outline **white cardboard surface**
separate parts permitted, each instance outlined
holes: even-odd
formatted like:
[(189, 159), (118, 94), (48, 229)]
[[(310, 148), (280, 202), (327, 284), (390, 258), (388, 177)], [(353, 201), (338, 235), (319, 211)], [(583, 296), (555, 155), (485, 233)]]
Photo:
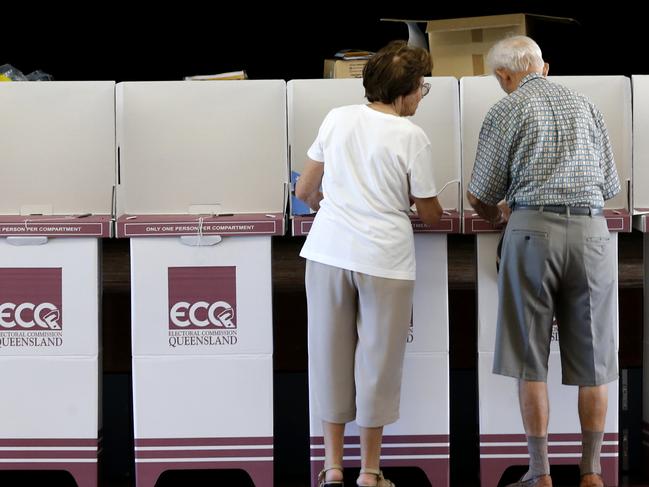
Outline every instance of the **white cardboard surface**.
[(42, 438), (64, 439), (97, 438), (99, 419), (99, 386), (98, 381), (99, 375), (97, 358), (59, 357), (0, 357), (0, 388), (6, 391), (0, 404), (0, 438)]
[[(218, 245), (206, 247), (193, 247), (182, 244), (179, 237), (131, 238), (132, 340), (133, 356), (180, 356), (236, 354), (272, 354), (272, 348), (271, 238), (263, 236), (257, 237), (225, 237)], [(168, 267), (216, 267), (220, 266), (236, 266), (236, 329), (237, 343), (233, 345), (207, 345), (170, 347), (169, 342), (169, 289)]]
[[(29, 246), (16, 246), (8, 244), (6, 238), (0, 238), (0, 268), (61, 268), (62, 291), (62, 325), (60, 333), (47, 331), (48, 336), (61, 336), (62, 346), (34, 347), (14, 346), (0, 347), (0, 356), (97, 356), (99, 344), (99, 283), (98, 240), (94, 238), (50, 239), (45, 245)], [(0, 336), (4, 337), (21, 332), (18, 327), (10, 328), (0, 327)], [(43, 332), (42, 328), (36, 326), (21, 331), (25, 333)], [(38, 297), (32, 298), (27, 294), (23, 302), (32, 302), (36, 305), (40, 304)]]
[(405, 353), (430, 352), (448, 352), (448, 279), (447, 256), (447, 237), (443, 234), (415, 234), (415, 251), (417, 264), (413, 306), (413, 325)]
[(3, 169), (2, 174), (3, 189), (0, 193), (0, 214), (21, 214), (21, 208), (30, 206), (44, 209), (38, 212), (56, 214), (78, 214), (82, 213), (111, 214), (112, 190), (115, 179), (115, 82), (25, 82), (1, 83), (0, 88), (0, 151)]
[(230, 437), (273, 437), (272, 355), (259, 356), (195, 357), (134, 357), (133, 362), (134, 419), (135, 438), (207, 438)]
[[(563, 85), (588, 97), (602, 112), (613, 148), (619, 177), (623, 190), (614, 198), (606, 202), (606, 207), (615, 209), (628, 208), (628, 193), (626, 180), (631, 178), (632, 137), (631, 118), (631, 97), (630, 80), (623, 76), (568, 76), (554, 77), (550, 76), (549, 80)], [(470, 180), (476, 153), (479, 132), (488, 110), (505, 95), (494, 76), (482, 76), (480, 77), (465, 77), (460, 80), (460, 104), (461, 104), (463, 180), (464, 208), (471, 208), (466, 199), (465, 191)]]
[(117, 138), (120, 149), (121, 183), (118, 194), (118, 214), (161, 214), (190, 213), (190, 206), (202, 205), (204, 209), (195, 213), (258, 213), (283, 212), (285, 185), (288, 181), (286, 137), (286, 84), (283, 80), (255, 81), (246, 80), (209, 82), (130, 82), (117, 84)]
[[(319, 80), (293, 80), (288, 82), (288, 133), (291, 156), (291, 169), (301, 173), (307, 156), (307, 151), (315, 139), (319, 128), (327, 113), (333, 108), (346, 105), (367, 103), (361, 79), (323, 79)], [(432, 85), (430, 92), (421, 102), (415, 116), (411, 118), (412, 122), (423, 128), (431, 141), (435, 157), (435, 172), (436, 182), (440, 190), (448, 181), (460, 179), (460, 144), (458, 95), (458, 81), (451, 77), (432, 77), (424, 80)], [(458, 185), (453, 183), (440, 196), (442, 207), (450, 209), (459, 209), (458, 194)]]
[(497, 247), (500, 237), (499, 233), (476, 234), (476, 264), (477, 268), (476, 275), (477, 310), (478, 328), (478, 352), (493, 352), (495, 347), (495, 335), (499, 301), (497, 283), (497, 274), (496, 263)]

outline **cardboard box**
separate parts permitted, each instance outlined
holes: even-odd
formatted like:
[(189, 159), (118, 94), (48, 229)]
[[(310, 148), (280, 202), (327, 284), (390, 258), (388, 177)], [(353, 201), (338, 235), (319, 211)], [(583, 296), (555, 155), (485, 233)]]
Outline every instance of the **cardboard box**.
[[(512, 465), (525, 465), (528, 461), (525, 434), (519, 410), (517, 380), (492, 373), (498, 302), (497, 275), (495, 267), (496, 248), (499, 234), (477, 234), (478, 342), (478, 378), (479, 400), (481, 482), (483, 486), (497, 485), (504, 471)], [(547, 382), (551, 409), (549, 428), (549, 456), (551, 465), (579, 463), (580, 452), (580, 426), (577, 411), (577, 387), (561, 385), (561, 357), (558, 341), (553, 339), (550, 350), (548, 378)], [(609, 385), (609, 401), (606, 419), (604, 447), (602, 457), (606, 485), (616, 485), (618, 454), (618, 380)], [(617, 246), (617, 234), (613, 233), (613, 237)], [(560, 401), (565, 407), (557, 407)]]
[(485, 57), (491, 47), (500, 40), (510, 35), (524, 35), (528, 34), (526, 15), (521, 14), (491, 16), (429, 21), (426, 28), (429, 41), (429, 48), (433, 62), (432, 74), (435, 76), (452, 75), (457, 77), (484, 74), (488, 72), (485, 63)]
[[(450, 425), (448, 352), (437, 352), (433, 353), (406, 353), (404, 363), (400, 410), (400, 417), (398, 421), (385, 427), (382, 444), (381, 465), (385, 467), (401, 467), (418, 468), (426, 475), (432, 485), (439, 487), (447, 487), (449, 483), (449, 437)], [(312, 390), (310, 390), (310, 432), (311, 486), (316, 487), (317, 473), (324, 467), (324, 445), (322, 424)], [(343, 462), (345, 467), (359, 468), (360, 462), (359, 427), (353, 422), (347, 425), (345, 432), (345, 448)]]
[(518, 13), (514, 14), (434, 20), (420, 21), (414, 21), (395, 19), (384, 19), (389, 21), (418, 22), (425, 22), (433, 65), (432, 76), (454, 76), (459, 78), (463, 76), (481, 75), (488, 73), (485, 61), (486, 54), (495, 43), (508, 36), (519, 35), (529, 35), (533, 37), (549, 22), (556, 23), (574, 23), (574, 19)]
[(166, 438), (170, 439), (207, 438), (233, 438), (240, 437), (273, 438), (273, 407), (272, 354), (266, 354), (237, 356), (186, 356), (182, 357), (136, 356), (133, 359), (134, 430), (136, 439)]
[(136, 484), (141, 487), (154, 487), (159, 476), (166, 470), (187, 470), (238, 469), (246, 471), (257, 487), (273, 487), (273, 399), (272, 354), (231, 356), (133, 357), (133, 381)]
[[(412, 325), (407, 341), (404, 363), (399, 421), (385, 427), (381, 460), (382, 465), (389, 467), (407, 467), (420, 469), (434, 486), (444, 487), (449, 485), (449, 368), (448, 341), (447, 235), (415, 234), (415, 249), (417, 260), (417, 277), (414, 294)], [(310, 393), (310, 417), (312, 486), (315, 487), (317, 473), (323, 468), (324, 450), (322, 427), (318, 407), (311, 388)], [(353, 421), (345, 430), (345, 466), (359, 466), (359, 427)]]
[(132, 343), (134, 356), (233, 356), (245, 354), (272, 354), (271, 238), (264, 236), (226, 237), (218, 245), (202, 247), (184, 245), (177, 237), (131, 238), (132, 299)]
[(0, 413), (4, 419), (0, 423), (0, 436), (3, 440), (23, 438), (36, 440), (43, 439), (96, 439), (100, 428), (99, 409), (99, 367), (97, 357), (54, 357), (35, 356), (33, 357), (0, 357), (3, 373), (0, 379), (0, 386), (3, 390), (12, 392), (6, 394), (0, 407)]
[(61, 357), (97, 357), (101, 333), (99, 319), (99, 241), (95, 238), (75, 238), (66, 239), (52, 239), (43, 245), (18, 246), (10, 244), (6, 238), (0, 238), (0, 357), (34, 357), (38, 356)]
[[(516, 465), (527, 465), (529, 461), (526, 439), (519, 408), (518, 395), (518, 381), (512, 378), (493, 374), (491, 370), (494, 354), (490, 352), (479, 352), (478, 360), (480, 436), (480, 475), (482, 487), (498, 485), (504, 472), (510, 467)], [(548, 431), (549, 465), (578, 465), (581, 455), (581, 437), (577, 406), (578, 387), (561, 385), (561, 361), (560, 352), (552, 351), (549, 358), (548, 389), (550, 404), (550, 415)], [(608, 384), (608, 404), (601, 457), (605, 485), (617, 486), (618, 468), (618, 380)]]
[(325, 59), (324, 64), (324, 78), (362, 78), (364, 67), (368, 60), (367, 59), (357, 60)]
[(407, 342), (406, 353), (448, 352), (449, 348), (448, 327), (448, 284), (447, 261), (447, 236), (443, 234), (414, 234), (415, 252), (417, 264), (411, 327)]

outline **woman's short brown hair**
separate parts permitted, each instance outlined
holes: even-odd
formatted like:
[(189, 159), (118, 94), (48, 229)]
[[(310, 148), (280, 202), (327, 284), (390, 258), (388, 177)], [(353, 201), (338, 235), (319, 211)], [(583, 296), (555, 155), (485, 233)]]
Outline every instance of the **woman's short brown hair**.
[(373, 55), (365, 66), (363, 72), (363, 84), (365, 88), (366, 97), (369, 102), (379, 102), (390, 104), (394, 102), (398, 97), (407, 95), (416, 90), (420, 82), (420, 78), (430, 73), (431, 69), (431, 61), (429, 53), (424, 49), (410, 46), (404, 41), (393, 41)]

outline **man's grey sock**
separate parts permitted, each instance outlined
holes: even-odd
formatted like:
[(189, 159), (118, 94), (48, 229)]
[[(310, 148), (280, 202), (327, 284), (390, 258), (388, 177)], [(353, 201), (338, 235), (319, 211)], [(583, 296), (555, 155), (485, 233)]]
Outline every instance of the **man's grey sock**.
[(547, 436), (543, 437), (534, 437), (528, 436), (527, 438), (529, 457), (530, 455), (529, 469), (522, 480), (526, 480), (544, 475), (550, 475), (550, 469), (548, 457), (548, 449)]
[(582, 456), (580, 464), (580, 471), (581, 475), (592, 473), (601, 474), (600, 453), (603, 440), (604, 432), (584, 431), (582, 433)]

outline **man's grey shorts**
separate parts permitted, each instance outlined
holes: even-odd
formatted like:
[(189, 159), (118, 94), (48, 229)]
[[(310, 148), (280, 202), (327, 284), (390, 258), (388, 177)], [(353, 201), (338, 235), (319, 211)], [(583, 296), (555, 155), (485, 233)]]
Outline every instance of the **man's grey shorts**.
[(616, 326), (617, 322), (616, 249), (603, 216), (557, 214), (535, 210), (519, 210), (512, 213), (505, 232), (498, 281), (500, 299), (493, 372), (530, 381), (546, 381), (552, 333), (553, 316), (558, 321), (563, 384), (590, 386), (605, 384), (617, 378)]

